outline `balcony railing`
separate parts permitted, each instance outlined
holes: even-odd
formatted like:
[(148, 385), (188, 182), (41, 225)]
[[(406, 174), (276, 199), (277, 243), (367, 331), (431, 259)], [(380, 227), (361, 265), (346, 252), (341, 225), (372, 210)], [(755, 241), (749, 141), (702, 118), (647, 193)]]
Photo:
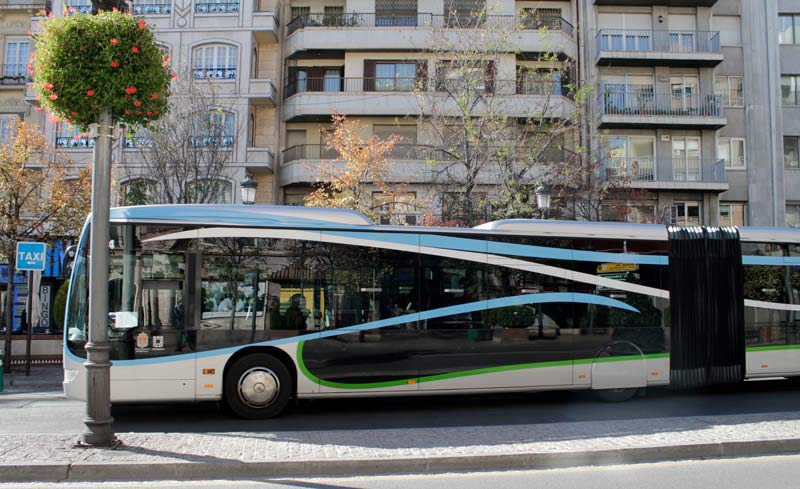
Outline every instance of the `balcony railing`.
[(64, 148), (83, 149), (94, 148), (95, 144), (95, 139), (86, 137), (64, 136), (56, 137), (55, 144), (56, 148)]
[[(457, 159), (445, 150), (426, 145), (399, 143), (394, 145), (387, 158), (391, 160), (426, 161), (453, 161)], [(324, 144), (303, 144), (286, 148), (283, 152), (283, 162), (287, 163), (299, 160), (333, 160), (340, 159), (339, 153), (329, 148)], [(569, 152), (556, 148), (546, 151), (538, 159), (543, 162), (549, 162), (564, 161), (570, 157)], [(498, 152), (508, 150), (499, 146), (494, 149)], [(493, 149), (488, 147), (488, 151)]]
[(723, 111), (722, 96), (714, 94), (674, 93), (655, 93), (649, 85), (645, 87), (622, 89), (609, 89), (602, 91), (598, 94), (598, 101), (601, 115), (636, 116), (698, 117), (723, 117)]
[(323, 92), (332, 93), (345, 92), (349, 93), (370, 92), (403, 92), (410, 93), (416, 91), (446, 92), (454, 90), (482, 92), (497, 95), (552, 95), (567, 96), (571, 93), (569, 87), (560, 81), (542, 80), (502, 80), (486, 79), (465, 81), (459, 80), (434, 80), (430, 84), (427, 79), (419, 78), (352, 78), (330, 77), (328, 78), (311, 78), (290, 80), (285, 88), (284, 93), (287, 98), (298, 93), (309, 92)]
[(720, 53), (720, 31), (663, 31), (641, 30), (607, 29), (601, 29), (596, 36), (596, 53), (599, 57), (601, 51), (630, 52), (694, 53)]
[(0, 84), (5, 85), (24, 85), (29, 79), (27, 72), (27, 68), (25, 64), (4, 64), (2, 75), (0, 78)]
[(287, 26), (287, 36), (300, 29), (312, 27), (342, 28), (371, 27), (464, 28), (501, 28), (510, 30), (517, 29), (544, 29), (562, 31), (569, 35), (573, 34), (573, 26), (564, 19), (558, 16), (526, 16), (522, 17), (510, 15), (505, 16), (501, 15), (480, 16), (464, 15), (442, 15), (410, 12), (408, 13), (399, 12), (395, 13), (312, 13), (300, 15), (291, 20)]
[(726, 181), (725, 170), (725, 161), (717, 159), (659, 157), (610, 157), (604, 159), (601, 163), (602, 174), (607, 178), (619, 181), (642, 182), (713, 182), (722, 183)]
[(196, 3), (195, 11), (198, 13), (234, 13), (239, 12), (240, 5), (238, 1), (237, 2), (217, 3)]
[(233, 67), (234, 68), (196, 68), (192, 70), (193, 79), (235, 79), (237, 76), (237, 68)]
[(136, 15), (157, 15), (170, 14), (172, 9), (172, 3), (148, 4), (138, 4), (134, 3), (132, 6), (132, 12)]

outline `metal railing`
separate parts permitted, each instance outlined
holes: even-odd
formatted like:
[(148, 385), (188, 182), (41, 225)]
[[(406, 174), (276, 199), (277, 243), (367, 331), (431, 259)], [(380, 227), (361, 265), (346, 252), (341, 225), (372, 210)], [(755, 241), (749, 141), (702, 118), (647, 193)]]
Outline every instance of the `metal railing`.
[(609, 157), (602, 160), (601, 167), (602, 174), (605, 178), (617, 180), (626, 180), (633, 182), (726, 182), (725, 161), (720, 159), (683, 158), (665, 157)]
[(215, 3), (195, 3), (195, 11), (198, 13), (234, 13), (239, 12), (240, 6), (239, 2)]
[(83, 137), (79, 137), (77, 138), (73, 136), (65, 137), (67, 136), (60, 136), (55, 138), (55, 148), (64, 148), (83, 149), (94, 148), (95, 144), (95, 140), (93, 138)]
[(23, 85), (30, 79), (27, 72), (27, 66), (24, 64), (4, 64), (3, 69), (2, 76), (0, 76), (0, 84), (5, 85)]
[(192, 75), (194, 79), (235, 79), (237, 76), (237, 68), (233, 67), (234, 68), (196, 68), (192, 70)]
[(233, 146), (235, 137), (226, 135), (220, 135), (218, 136), (189, 136), (189, 144), (194, 147), (217, 147), (228, 148)]
[(132, 6), (132, 12), (136, 15), (153, 15), (170, 14), (172, 10), (172, 3), (148, 4), (135, 4), (135, 2)]
[(284, 93), (287, 98), (298, 93), (311, 92), (344, 93), (375, 92), (401, 92), (410, 93), (416, 91), (423, 91), (440, 92), (469, 90), (499, 95), (552, 95), (567, 96), (571, 93), (569, 87), (560, 81), (544, 80), (496, 80), (489, 78), (477, 80), (434, 80), (430, 82), (424, 78), (356, 78), (331, 77), (327, 78), (310, 78), (290, 80), (285, 87)]
[(632, 52), (688, 53), (720, 53), (720, 31), (663, 31), (616, 29), (601, 29), (596, 36), (596, 56), (600, 55), (601, 51)]
[(632, 86), (626, 89), (611, 89), (601, 90), (597, 97), (601, 115), (660, 116), (723, 117), (723, 111), (722, 96), (714, 94), (678, 93), (655, 93), (650, 86)]
[(526, 30), (539, 29), (558, 30), (572, 36), (574, 30), (572, 24), (558, 16), (545, 15), (539, 16), (531, 16), (495, 15), (483, 16), (405, 12), (387, 13), (310, 13), (301, 15), (291, 20), (287, 25), (287, 36), (300, 29), (312, 27), (341, 28), (368, 27), (467, 28), (489, 28), (522, 29)]
[(152, 144), (152, 137), (138, 136), (126, 136), (124, 143), (124, 148), (129, 149), (139, 148), (146, 147)]
[[(394, 160), (423, 161), (454, 161), (458, 159), (443, 149), (421, 144), (397, 143), (387, 155), (387, 159)], [(339, 153), (329, 148), (324, 144), (302, 144), (286, 148), (283, 152), (283, 162), (287, 163), (299, 160), (333, 160), (340, 159)], [(545, 151), (538, 159), (543, 162), (556, 162), (566, 161), (570, 156), (569, 151), (553, 148)], [(507, 152), (507, 148), (498, 146), (483, 149), (487, 151)], [(521, 152), (526, 151), (522, 147)]]

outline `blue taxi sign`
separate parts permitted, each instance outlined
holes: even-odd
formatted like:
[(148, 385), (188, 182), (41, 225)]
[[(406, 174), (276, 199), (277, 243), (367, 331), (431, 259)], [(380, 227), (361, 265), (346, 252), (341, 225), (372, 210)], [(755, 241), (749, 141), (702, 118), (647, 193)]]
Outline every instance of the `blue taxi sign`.
[(16, 269), (22, 271), (42, 271), (45, 269), (46, 255), (46, 244), (33, 242), (17, 242), (16, 265)]

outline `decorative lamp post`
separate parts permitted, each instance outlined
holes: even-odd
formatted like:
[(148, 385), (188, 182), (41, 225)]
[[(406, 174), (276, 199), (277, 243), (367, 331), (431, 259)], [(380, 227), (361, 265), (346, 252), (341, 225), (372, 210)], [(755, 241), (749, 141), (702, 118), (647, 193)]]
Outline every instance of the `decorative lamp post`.
[(247, 173), (245, 179), (240, 182), (241, 197), (242, 203), (247, 205), (251, 205), (255, 203), (255, 198), (257, 186), (257, 182), (253, 179), (249, 173)]
[(545, 184), (540, 184), (535, 190), (537, 206), (541, 211), (543, 219), (547, 219), (547, 217), (551, 201), (551, 193), (549, 185)]

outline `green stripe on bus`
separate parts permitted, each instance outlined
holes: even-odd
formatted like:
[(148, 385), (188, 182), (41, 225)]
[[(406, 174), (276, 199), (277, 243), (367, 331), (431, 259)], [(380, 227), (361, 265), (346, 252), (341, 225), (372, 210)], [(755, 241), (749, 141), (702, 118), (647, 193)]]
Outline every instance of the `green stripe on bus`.
[(328, 381), (320, 378), (310, 372), (303, 359), (304, 342), (298, 342), (297, 356), (299, 368), (308, 379), (321, 385), (327, 387), (345, 389), (366, 389), (392, 387), (417, 383), (430, 382), (486, 374), (519, 370), (598, 363), (633, 361), (647, 359), (669, 358), (669, 353), (661, 353), (642, 355), (632, 355), (572, 360), (533, 363), (483, 368), (428, 376), (417, 379), (403, 379), (388, 381), (353, 384)]
[(747, 347), (746, 350), (748, 352), (775, 351), (784, 350), (800, 350), (800, 345), (796, 344), (790, 345), (775, 345), (767, 346)]

